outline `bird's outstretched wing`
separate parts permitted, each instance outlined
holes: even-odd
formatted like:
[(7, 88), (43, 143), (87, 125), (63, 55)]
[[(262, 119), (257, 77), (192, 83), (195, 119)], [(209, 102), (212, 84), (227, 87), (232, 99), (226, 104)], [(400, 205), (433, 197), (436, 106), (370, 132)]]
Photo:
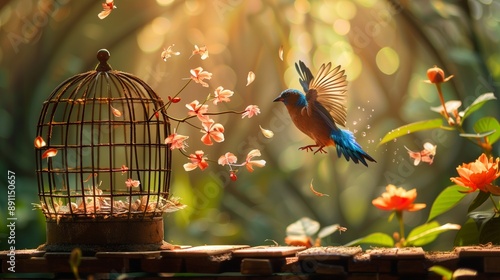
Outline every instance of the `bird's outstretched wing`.
[(295, 63), (295, 68), (299, 75), (300, 76), (299, 81), (305, 93), (309, 92), (309, 86), (311, 82), (314, 78), (309, 68), (301, 61), (299, 61), (299, 64)]
[[(347, 114), (346, 100), (347, 84), (346, 76), (344, 70), (341, 70), (340, 65), (332, 69), (332, 63), (322, 64), (315, 78), (310, 74), (310, 70), (301, 62), (299, 62), (302, 70), (301, 81), (300, 79), (301, 84), (306, 81), (309, 81), (306, 92), (306, 99), (308, 103), (308, 113), (310, 114), (311, 110), (318, 110), (318, 108), (322, 106), (330, 115), (336, 123), (345, 126)], [(303, 75), (305, 75), (305, 80)]]

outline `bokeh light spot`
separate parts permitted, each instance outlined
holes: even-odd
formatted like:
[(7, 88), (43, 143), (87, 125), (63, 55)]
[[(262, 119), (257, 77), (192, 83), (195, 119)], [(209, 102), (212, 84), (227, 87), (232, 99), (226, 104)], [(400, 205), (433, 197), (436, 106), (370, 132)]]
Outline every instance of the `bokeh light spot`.
[(376, 62), (377, 66), (381, 72), (387, 75), (391, 75), (393, 74), (398, 70), (400, 62), (399, 57), (395, 50), (390, 47), (382, 47), (378, 52), (376, 56)]
[(151, 24), (148, 24), (141, 30), (137, 36), (137, 42), (140, 49), (144, 52), (149, 53), (154, 52), (160, 49), (163, 43), (163, 36), (159, 36), (156, 32), (154, 32)]
[(157, 3), (161, 6), (167, 6), (173, 3), (175, 1), (173, 0), (156, 0)]
[(350, 30), (350, 25), (349, 21), (342, 19), (338, 19), (333, 23), (333, 27), (336, 33), (343, 36), (344, 35), (348, 34)]
[(308, 1), (304, 0), (296, 0), (294, 4), (295, 8), (297, 11), (298, 12), (304, 14), (308, 13), (310, 10), (310, 4)]
[(338, 1), (336, 4), (336, 13), (342, 18), (346, 20), (349, 20), (355, 17), (357, 11), (356, 7), (354, 3), (350, 1)]
[(163, 17), (158, 17), (154, 19), (151, 24), (152, 30), (159, 35), (164, 35), (169, 31), (171, 23), (170, 22), (167, 18)]

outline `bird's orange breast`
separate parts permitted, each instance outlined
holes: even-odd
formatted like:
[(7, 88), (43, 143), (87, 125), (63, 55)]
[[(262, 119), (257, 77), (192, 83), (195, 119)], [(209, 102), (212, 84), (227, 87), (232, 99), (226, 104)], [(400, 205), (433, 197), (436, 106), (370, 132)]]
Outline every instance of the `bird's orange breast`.
[(336, 144), (331, 137), (331, 128), (320, 118), (322, 117), (313, 112), (310, 116), (305, 108), (302, 109), (295, 106), (286, 106), (293, 122), (298, 129), (315, 141), (316, 144), (322, 146), (332, 146)]

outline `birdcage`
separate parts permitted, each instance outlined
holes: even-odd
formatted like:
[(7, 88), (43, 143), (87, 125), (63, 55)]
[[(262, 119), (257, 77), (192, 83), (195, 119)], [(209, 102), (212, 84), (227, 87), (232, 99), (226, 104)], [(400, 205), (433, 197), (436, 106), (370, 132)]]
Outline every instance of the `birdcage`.
[(145, 82), (133, 75), (112, 69), (107, 62), (110, 56), (108, 50), (99, 50), (97, 56), (99, 63), (95, 70), (71, 77), (58, 86), (43, 104), (37, 127), (37, 136), (35, 140), (36, 170), (41, 210), (46, 218), (47, 230), (46, 251), (68, 251), (77, 246), (89, 250), (156, 250), (163, 242), (163, 214), (170, 205), (168, 200), (171, 170), (171, 151), (164, 143), (164, 138), (170, 134), (170, 127), (163, 101)]

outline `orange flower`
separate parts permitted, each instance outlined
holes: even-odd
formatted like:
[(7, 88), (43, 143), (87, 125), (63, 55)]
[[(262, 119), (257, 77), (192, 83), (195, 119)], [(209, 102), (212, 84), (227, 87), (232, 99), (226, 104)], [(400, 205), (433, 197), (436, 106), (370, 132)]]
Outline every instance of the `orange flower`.
[(219, 143), (224, 141), (225, 140), (224, 135), (224, 128), (222, 124), (218, 123), (214, 123), (213, 119), (202, 123), (203, 129), (200, 131), (204, 133), (204, 134), (201, 139), (202, 142), (206, 145), (213, 145), (212, 139), (217, 142)]
[(478, 189), (484, 192), (490, 192), (494, 194), (500, 194), (497, 186), (493, 186), (494, 180), (500, 177), (500, 173), (499, 169), (500, 157), (495, 159), (492, 157), (489, 158), (483, 153), (475, 162), (465, 163), (457, 167), (457, 171), (460, 177), (449, 178), (451, 181), (458, 185), (470, 188), (469, 192), (473, 192)]
[(197, 68), (190, 70), (191, 75), (191, 79), (195, 81), (196, 83), (200, 83), (203, 87), (207, 87), (209, 86), (206, 82), (202, 81), (205, 79), (210, 80), (212, 76), (212, 73), (205, 71), (204, 71), (202, 67), (197, 67)]
[(445, 78), (444, 71), (440, 68), (436, 66), (433, 67), (427, 70), (427, 77), (430, 79), (425, 81), (428, 83), (432, 83), (437, 84), (444, 82), (446, 82), (452, 78), (453, 78), (453, 75), (448, 76), (450, 77)]
[(248, 153), (246, 158), (245, 165), (247, 169), (249, 172), (253, 172), (254, 171), (253, 167), (254, 165), (258, 167), (264, 167), (266, 163), (266, 161), (264, 160), (252, 160), (253, 157), (257, 157), (262, 155), (258, 149), (253, 149), (255, 150), (252, 150)]
[(213, 104), (216, 105), (220, 102), (230, 102), (230, 98), (234, 93), (233, 91), (226, 89), (225, 89), (221, 86), (219, 86), (214, 92), (214, 97)]
[(223, 155), (219, 157), (218, 162), (218, 164), (223, 166), (227, 164), (228, 165), (235, 164), (237, 161), (237, 157), (232, 153), (228, 152)]
[(208, 105), (200, 104), (198, 100), (195, 100), (189, 104), (186, 104), (186, 106), (189, 110), (187, 115), (192, 116), (196, 115), (200, 121), (205, 122), (210, 120), (209, 116), (204, 115), (208, 110)]
[(190, 137), (178, 134), (174, 132), (174, 133), (168, 136), (165, 140), (165, 144), (169, 144), (171, 145), (170, 148), (171, 150), (176, 149), (180, 149), (184, 150), (187, 145), (184, 141)]
[(185, 171), (191, 171), (197, 168), (198, 167), (202, 170), (206, 169), (208, 167), (208, 163), (206, 162), (207, 158), (208, 157), (204, 157), (204, 152), (201, 150), (197, 150), (199, 151), (195, 151), (195, 154), (190, 154), (189, 159), (192, 162), (187, 163), (183, 165)]
[(426, 207), (426, 204), (422, 203), (415, 204), (413, 203), (416, 198), (417, 194), (416, 189), (414, 189), (407, 191), (402, 188), (396, 188), (396, 186), (390, 184), (386, 187), (386, 191), (379, 197), (373, 200), (372, 203), (375, 206), (380, 209), (390, 211), (396, 210), (397, 211), (417, 211), (422, 209)]

